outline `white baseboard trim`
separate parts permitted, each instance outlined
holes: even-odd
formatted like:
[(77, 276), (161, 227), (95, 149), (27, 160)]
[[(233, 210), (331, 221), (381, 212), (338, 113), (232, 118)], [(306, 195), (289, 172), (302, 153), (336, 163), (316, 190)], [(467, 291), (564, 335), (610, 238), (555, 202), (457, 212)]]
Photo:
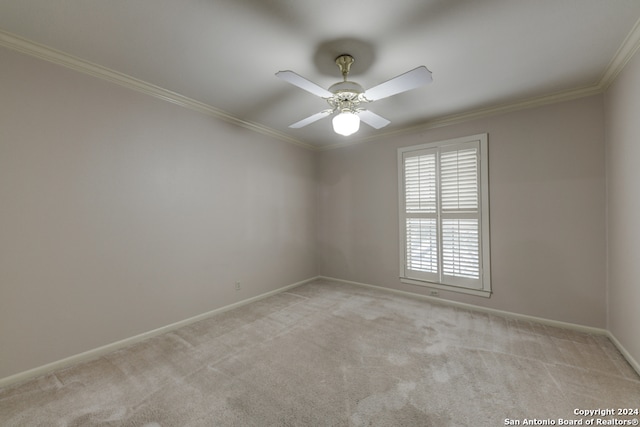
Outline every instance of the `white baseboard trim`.
[(608, 335), (609, 332), (605, 329), (592, 327), (566, 322), (559, 321), (533, 316), (506, 311), (465, 303), (449, 300), (437, 297), (428, 296), (416, 293), (363, 283), (346, 280), (323, 276), (319, 276), (319, 279), (328, 280), (372, 288), (400, 295), (422, 299), (466, 309), (475, 311), (488, 313), (521, 320), (529, 321), (542, 324), (589, 333), (604, 335)]
[(605, 329), (590, 327), (582, 325), (537, 317), (463, 303), (375, 285), (324, 276), (315, 276), (223, 307), (131, 337), (50, 363), (45, 365), (22, 372), (0, 379), (0, 388), (19, 383), (79, 363), (98, 358), (109, 353), (145, 340), (158, 335), (169, 332), (226, 311), (246, 305), (310, 282), (318, 279), (338, 282), (371, 288), (399, 295), (412, 297), (476, 311), (482, 312), (564, 328), (595, 334), (606, 335), (618, 349), (632, 367), (640, 374), (640, 364), (631, 355), (611, 332)]
[(640, 375), (640, 365), (609, 330), (572, 323), (559, 321), (490, 308), (433, 297), (411, 292), (358, 282), (323, 276), (318, 276), (318, 279), (333, 281), (338, 282), (371, 288), (399, 295), (422, 299), (448, 305), (480, 312), (488, 313), (516, 319), (534, 322), (550, 326), (558, 327), (583, 332), (607, 336), (617, 348), (636, 372)]
[(640, 364), (634, 358), (619, 341), (610, 331), (607, 331), (607, 336), (617, 348), (623, 356), (635, 371), (640, 375)]
[(320, 276), (315, 276), (247, 299), (209, 311), (205, 313), (180, 321), (146, 332), (75, 355), (38, 367), (3, 378), (0, 378), (0, 388), (15, 384), (79, 363), (98, 358), (109, 353), (145, 340), (158, 335), (169, 332), (226, 311), (246, 305), (274, 295), (315, 280)]

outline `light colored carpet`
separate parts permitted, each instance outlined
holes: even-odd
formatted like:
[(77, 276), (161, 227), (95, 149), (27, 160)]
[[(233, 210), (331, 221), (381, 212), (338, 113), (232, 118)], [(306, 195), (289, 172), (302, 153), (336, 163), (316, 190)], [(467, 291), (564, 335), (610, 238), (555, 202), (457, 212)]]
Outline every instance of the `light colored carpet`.
[(574, 409), (640, 408), (640, 379), (607, 338), (498, 316), (469, 311), (372, 289), (324, 281), (316, 281), (154, 338), (91, 361), (0, 390), (0, 425), (5, 426), (418, 426), (503, 426), (506, 420), (610, 419), (633, 420), (622, 416), (593, 417), (574, 415)]

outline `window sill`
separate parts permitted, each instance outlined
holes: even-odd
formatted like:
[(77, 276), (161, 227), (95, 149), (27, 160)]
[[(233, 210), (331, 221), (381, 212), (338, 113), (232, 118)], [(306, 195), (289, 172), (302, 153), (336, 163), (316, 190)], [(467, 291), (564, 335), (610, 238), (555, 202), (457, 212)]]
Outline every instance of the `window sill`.
[(492, 292), (489, 290), (473, 289), (450, 285), (446, 285), (437, 283), (424, 281), (402, 277), (400, 277), (400, 282), (407, 284), (420, 286), (428, 288), (443, 290), (460, 293), (487, 298), (490, 298)]

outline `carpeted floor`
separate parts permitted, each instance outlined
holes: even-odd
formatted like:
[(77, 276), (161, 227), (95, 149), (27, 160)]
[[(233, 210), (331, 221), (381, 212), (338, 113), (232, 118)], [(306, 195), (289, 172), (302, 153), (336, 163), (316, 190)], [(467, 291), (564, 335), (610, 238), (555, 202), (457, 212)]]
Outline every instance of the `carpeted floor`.
[(25, 383), (0, 390), (0, 426), (389, 426), (483, 426), (528, 425), (524, 420), (552, 421), (559, 426), (559, 419), (634, 420), (640, 416), (574, 415), (575, 409), (640, 408), (640, 378), (606, 337), (469, 311), (367, 288), (324, 281), (316, 281), (131, 346), (98, 359), (37, 378)]

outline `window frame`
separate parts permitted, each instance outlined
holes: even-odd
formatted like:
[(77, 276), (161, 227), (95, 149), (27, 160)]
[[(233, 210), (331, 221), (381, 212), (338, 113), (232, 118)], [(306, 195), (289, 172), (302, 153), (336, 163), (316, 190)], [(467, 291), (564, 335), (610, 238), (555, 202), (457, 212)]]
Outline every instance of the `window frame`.
[[(488, 141), (488, 134), (486, 133), (398, 148), (397, 153), (398, 174), (399, 214), (399, 252), (400, 282), (409, 284), (485, 297), (491, 297), (490, 250), (489, 207)], [(453, 147), (466, 145), (477, 147), (478, 153), (477, 171), (478, 183), (478, 211), (472, 215), (478, 218), (479, 260), (479, 279), (465, 280), (454, 280), (455, 283), (447, 283), (442, 280), (444, 274), (442, 270), (442, 223), (448, 214), (442, 212), (440, 195), (442, 190), (440, 180), (440, 156), (441, 152), (451, 151)], [(438, 273), (429, 273), (419, 274), (414, 270), (409, 274), (407, 255), (407, 218), (416, 218), (416, 214), (407, 214), (405, 183), (405, 157), (413, 157), (435, 153), (436, 163), (436, 189), (437, 193), (436, 208), (436, 214), (438, 261)], [(434, 217), (425, 213), (425, 218)]]

